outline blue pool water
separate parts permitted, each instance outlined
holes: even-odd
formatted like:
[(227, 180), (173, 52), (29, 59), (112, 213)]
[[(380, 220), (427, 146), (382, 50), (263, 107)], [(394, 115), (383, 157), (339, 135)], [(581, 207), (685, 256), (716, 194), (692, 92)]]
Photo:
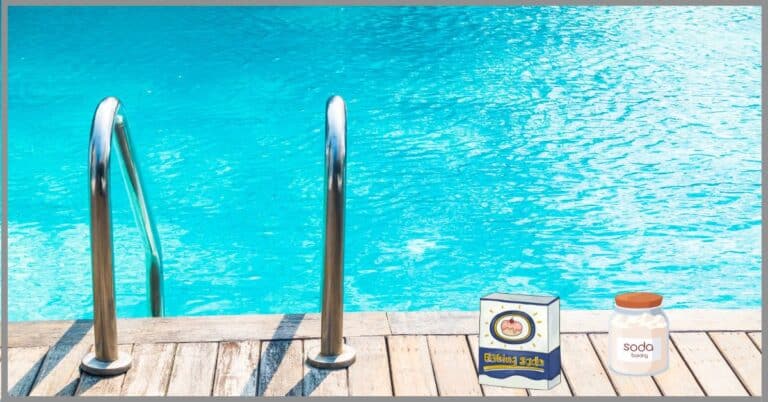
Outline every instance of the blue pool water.
[[(348, 179), (345, 301), (347, 310), (474, 310), (480, 296), (494, 291), (561, 295), (564, 308), (610, 308), (615, 292), (644, 289), (662, 292), (668, 308), (752, 308), (760, 306), (760, 157), (760, 8), (600, 7), (466, 8), (12, 8), (9, 15), (9, 307), (11, 320), (65, 319), (92, 315), (86, 166), (89, 128), (95, 106), (105, 95), (119, 96), (126, 108), (164, 250), (167, 315), (192, 315), (318, 311), (322, 257), (324, 103), (329, 94), (340, 94), (348, 102)], [(113, 172), (117, 299), (119, 316), (143, 316), (147, 310), (141, 245), (117, 168)]]

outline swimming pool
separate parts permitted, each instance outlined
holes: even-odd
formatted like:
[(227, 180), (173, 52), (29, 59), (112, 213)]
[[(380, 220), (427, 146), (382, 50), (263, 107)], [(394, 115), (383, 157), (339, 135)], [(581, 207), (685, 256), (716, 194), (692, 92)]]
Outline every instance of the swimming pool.
[[(106, 95), (117, 96), (124, 102), (164, 252), (167, 315), (318, 312), (322, 258), (324, 104), (329, 94), (343, 95), (349, 110), (345, 303), (347, 310), (475, 310), (480, 296), (495, 291), (560, 294), (564, 308), (610, 308), (615, 292), (648, 288), (664, 294), (667, 308), (732, 308), (760, 306), (760, 168), (760, 8), (615, 7), (271, 8), (28, 8), (9, 9), (9, 320), (66, 319), (92, 315), (86, 166), (89, 129), (95, 105)], [(143, 251), (117, 168), (113, 170), (113, 212), (118, 316), (143, 316), (146, 310)]]

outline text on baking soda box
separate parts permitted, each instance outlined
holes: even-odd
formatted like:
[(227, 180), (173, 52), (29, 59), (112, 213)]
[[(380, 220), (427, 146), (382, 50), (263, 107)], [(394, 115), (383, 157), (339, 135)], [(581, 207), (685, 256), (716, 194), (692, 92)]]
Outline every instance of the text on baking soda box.
[(559, 298), (552, 296), (537, 296), (514, 294), (494, 293), (480, 299), (480, 316), (478, 370), (479, 380), (481, 384), (515, 388), (550, 389), (561, 382), (560, 344)]

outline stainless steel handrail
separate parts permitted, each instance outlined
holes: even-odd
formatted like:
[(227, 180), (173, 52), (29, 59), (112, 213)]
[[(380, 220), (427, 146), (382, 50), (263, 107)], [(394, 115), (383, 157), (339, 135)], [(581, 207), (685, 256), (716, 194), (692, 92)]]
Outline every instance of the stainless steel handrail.
[(345, 189), (346, 179), (346, 108), (344, 100), (338, 96), (333, 96), (327, 100), (326, 109), (325, 168), (325, 234), (321, 324), (321, 345), (317, 348), (308, 351), (307, 360), (313, 366), (325, 368), (344, 368), (355, 362), (355, 349), (343, 343), (343, 280)]
[(110, 192), (110, 158), (113, 135), (119, 148), (123, 176), (133, 213), (140, 230), (145, 249), (150, 312), (153, 317), (163, 316), (163, 281), (161, 251), (158, 235), (145, 197), (137, 163), (134, 157), (126, 118), (122, 112), (120, 101), (112, 96), (101, 101), (95, 112), (91, 129), (89, 156), (90, 216), (94, 311), (93, 320), (95, 341), (94, 351), (84, 358), (81, 365), (84, 371), (98, 375), (113, 375), (127, 371), (131, 364), (130, 355), (119, 355), (117, 339), (117, 326), (113, 266), (113, 249)]

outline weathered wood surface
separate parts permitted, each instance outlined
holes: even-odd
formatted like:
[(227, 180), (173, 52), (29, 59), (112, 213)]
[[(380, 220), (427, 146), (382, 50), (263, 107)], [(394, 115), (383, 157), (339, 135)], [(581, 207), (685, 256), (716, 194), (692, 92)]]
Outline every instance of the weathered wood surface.
[(212, 392), (213, 383), (216, 365), (218, 344), (213, 342), (207, 342), (205, 343), (182, 343), (178, 344), (169, 382), (168, 386), (167, 395), (172, 396), (210, 396)]
[(441, 312), (393, 312), (387, 313), (390, 328), (393, 335), (428, 335), (432, 334), (439, 335), (478, 334), (478, 323), (479, 317), (477, 312)]
[(669, 365), (667, 370), (660, 374), (657, 374), (654, 378), (664, 396), (703, 396), (704, 392), (700, 387), (694, 375), (689, 369), (673, 342), (669, 342)]
[(709, 334), (718, 349), (728, 362), (730, 366), (751, 395), (757, 396), (761, 394), (761, 355), (760, 351), (749, 338), (748, 335), (742, 332), (711, 332)]
[[(41, 366), (37, 375), (36, 381), (30, 392), (30, 396), (72, 396), (76, 389), (79, 381), (80, 373), (79, 367), (82, 359), (88, 352), (92, 346), (92, 339), (85, 338), (75, 344), (59, 343), (50, 348)], [(9, 361), (9, 365), (13, 364), (13, 361)], [(15, 384), (9, 384), (11, 388)]]
[[(118, 320), (119, 343), (124, 344), (213, 342), (251, 340), (255, 339), (268, 340), (303, 339), (318, 338), (320, 331), (320, 319), (318, 314), (260, 315), (185, 317), (126, 319)], [(344, 336), (433, 335), (465, 335), (478, 333), (478, 316), (476, 312), (364, 312), (360, 313), (344, 313)], [(666, 312), (670, 319), (671, 330), (676, 332), (695, 331), (761, 331), (761, 315), (758, 309), (732, 310), (721, 310), (671, 309)], [(81, 339), (93, 339), (92, 323), (88, 320), (72, 321), (13, 322), (9, 324), (9, 347), (51, 346), (56, 343), (76, 343)], [(592, 333), (607, 332), (609, 319), (612, 312), (608, 310), (566, 310), (561, 312), (561, 333)]]
[(567, 373), (571, 383), (571, 390), (574, 396), (615, 396), (616, 394), (608, 378), (607, 374), (593, 348), (586, 334), (561, 334), (561, 359), (563, 370)]
[[(126, 374), (122, 374), (113, 376), (105, 377), (94, 376), (86, 373), (81, 373), (80, 378), (75, 393), (76, 396), (119, 396), (123, 385)], [(133, 345), (129, 344), (127, 345), (119, 345), (119, 350), (121, 354), (132, 355)], [(93, 348), (89, 349), (92, 353)]]
[[(425, 335), (478, 334), (478, 312), (392, 312), (387, 313), (392, 334), (420, 334)], [(727, 331), (735, 329), (741, 331), (761, 331), (761, 309), (750, 309), (738, 310), (738, 314), (730, 310), (688, 309), (670, 309), (665, 312), (669, 318), (671, 331), (681, 332), (690, 331)], [(560, 321), (561, 333), (591, 333), (608, 332), (608, 327), (613, 310), (565, 310), (561, 312)]]
[[(8, 325), (8, 348), (21, 347), (44, 346), (51, 346), (55, 344), (71, 344), (79, 342), (82, 339), (93, 339), (92, 321), (88, 320), (69, 320), (67, 321), (44, 321), (10, 322)], [(126, 320), (118, 320), (118, 322), (122, 322)]]
[[(273, 324), (269, 330), (235, 330), (233, 337), (238, 338), (250, 333), (249, 339), (229, 339), (222, 329), (213, 329), (211, 341), (201, 340), (205, 331), (197, 328), (194, 336), (182, 333), (189, 324), (173, 331), (168, 326), (180, 319), (162, 319), (161, 336), (154, 336), (146, 325), (133, 323), (135, 331), (119, 338), (121, 351), (133, 355), (133, 367), (126, 374), (99, 379), (82, 373), (79, 368), (80, 360), (94, 346), (90, 323), (41, 323), (40, 335), (8, 349), (9, 391), (13, 396), (76, 395), (232, 395), (253, 396), (389, 395), (402, 396), (428, 395), (543, 396), (597, 395), (646, 396), (760, 395), (762, 386), (761, 349), (761, 332), (756, 332), (747, 312), (735, 321), (717, 325), (701, 317), (691, 317), (688, 323), (678, 323), (678, 328), (687, 328), (671, 334), (669, 369), (653, 377), (624, 376), (612, 372), (607, 365), (607, 335), (602, 331), (564, 332), (561, 336), (562, 382), (550, 390), (530, 390), (480, 385), (477, 380), (477, 334), (471, 313), (462, 313), (453, 320), (459, 327), (416, 323), (422, 319), (452, 322), (450, 313), (378, 313), (367, 313), (357, 316), (358, 324), (345, 339), (357, 352), (357, 361), (351, 368), (339, 370), (319, 370), (305, 363), (307, 349), (319, 344), (317, 320), (298, 316), (266, 316), (262, 322)], [(570, 316), (570, 329), (585, 328), (589, 320), (600, 316), (602, 312), (584, 312)], [(224, 325), (219, 316), (195, 324)], [(692, 331), (690, 325), (703, 324), (708, 330)], [(35, 325), (29, 324), (22, 328), (30, 334)], [(365, 333), (365, 323), (371, 323), (371, 333)], [(51, 344), (33, 345), (42, 339)], [(742, 323), (745, 328), (727, 326)], [(602, 324), (592, 324), (592, 328), (600, 329)], [(261, 322), (255, 317), (249, 323)]]
[(386, 340), (384, 336), (366, 336), (364, 337), (351, 337), (347, 338), (347, 344), (356, 349), (356, 362), (348, 368), (349, 384), (349, 394), (352, 396), (393, 396), (391, 377), (390, 375)]
[(431, 360), (439, 395), (444, 396), (482, 396), (482, 392), (476, 375), (476, 371), (467, 340), (464, 335), (444, 336), (431, 335), (427, 337)]
[(258, 378), (258, 371), (260, 351), (260, 341), (248, 341), (234, 342), (228, 341), (220, 343), (213, 390), (213, 396), (256, 396), (257, 392)]
[(283, 341), (270, 341), (262, 342), (258, 395), (263, 396), (301, 396), (303, 391), (303, 346), (301, 341), (296, 340), (292, 341), (285, 340)]
[(747, 392), (709, 337), (703, 332), (695, 333), (672, 333), (671, 337), (680, 353), (708, 396), (746, 396)]
[[(339, 369), (335, 370), (327, 369), (322, 369), (310, 366), (304, 358), (304, 371), (302, 395), (307, 396), (346, 396), (349, 394), (347, 380), (347, 369)], [(304, 340), (304, 350), (305, 358), (308, 351), (320, 346), (320, 339)]]
[(426, 336), (408, 335), (390, 336), (388, 340), (391, 372), (395, 395), (412, 396), (438, 396), (433, 370), (431, 364), (430, 353)]
[(133, 350), (133, 358), (132, 367), (126, 374), (122, 389), (121, 394), (125, 396), (161, 396), (165, 395), (172, 368), (177, 345), (172, 343), (158, 343), (154, 344), (135, 344)]
[(28, 395), (37, 376), (41, 365), (45, 356), (48, 351), (48, 347), (32, 347), (28, 348), (17, 348), (9, 349), (8, 380), (9, 386), (8, 391), (10, 396), (24, 396)]
[(569, 385), (568, 380), (563, 371), (561, 371), (561, 382), (553, 387), (552, 389), (546, 390), (540, 390), (536, 389), (528, 390), (530, 396), (539, 397), (546, 397), (550, 396), (554, 397), (563, 396), (572, 396), (573, 394)]
[[(320, 314), (266, 314), (264, 315), (217, 316), (123, 319), (118, 320), (118, 342), (123, 343), (181, 343), (235, 341), (258, 339), (299, 339), (318, 338), (320, 331)], [(89, 320), (69, 321), (23, 322), (9, 324), (9, 347), (38, 346), (48, 346), (65, 339), (93, 338), (92, 325)], [(346, 336), (390, 335), (390, 331), (386, 313), (370, 312), (344, 314), (344, 330)]]

